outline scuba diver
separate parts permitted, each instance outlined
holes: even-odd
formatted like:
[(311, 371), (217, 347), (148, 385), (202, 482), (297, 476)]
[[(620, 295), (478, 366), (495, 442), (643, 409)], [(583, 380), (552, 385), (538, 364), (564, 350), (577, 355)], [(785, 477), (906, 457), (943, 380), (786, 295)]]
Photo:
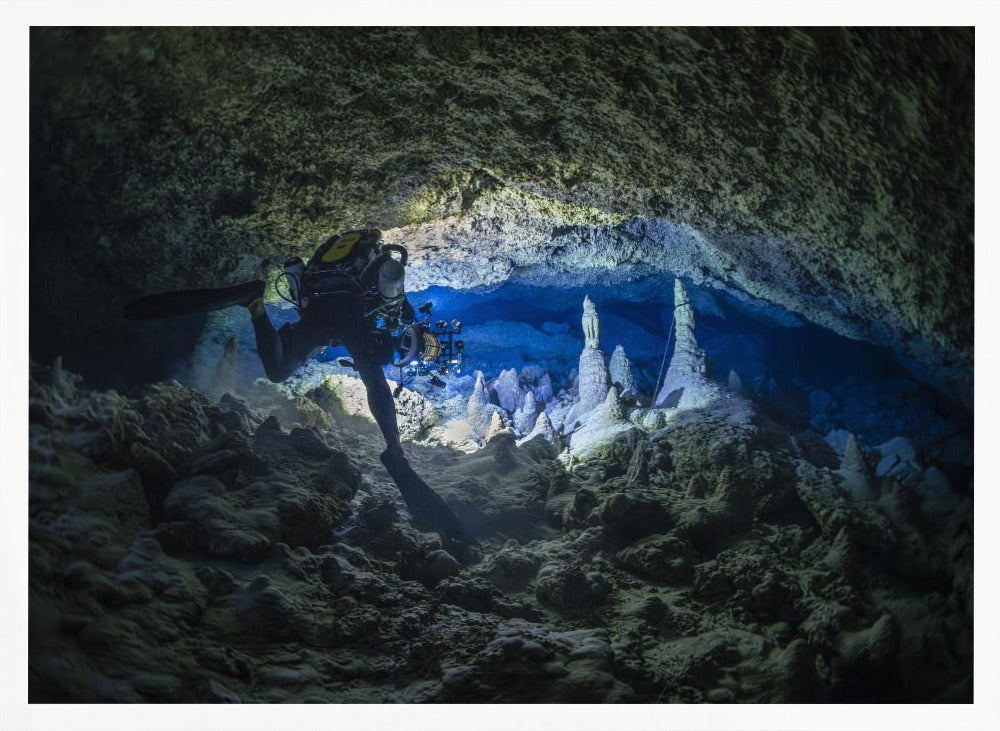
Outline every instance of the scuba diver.
[[(313, 255), (307, 265), (297, 258), (285, 263), (285, 276), (289, 291), (284, 298), (299, 307), (300, 320), (275, 330), (264, 308), (264, 280), (257, 280), (229, 287), (164, 293), (144, 297), (125, 305), (125, 316), (130, 319), (151, 319), (242, 305), (250, 311), (258, 352), (268, 379), (276, 383), (287, 379), (318, 347), (343, 345), (351, 357), (338, 362), (356, 370), (366, 389), (369, 408), (387, 444), (379, 458), (397, 485), (417, 525), (439, 532), (446, 550), (463, 562), (475, 561), (478, 543), (468, 535), (446, 503), (415, 473), (406, 458), (401, 445), (394, 400), (382, 368), (391, 363), (400, 366), (414, 359), (424, 333), (412, 325), (416, 314), (403, 289), (407, 251), (403, 246), (382, 243), (380, 230), (354, 230), (329, 238)], [(392, 334), (402, 327), (402, 336)], [(429, 302), (421, 311), (429, 311)]]

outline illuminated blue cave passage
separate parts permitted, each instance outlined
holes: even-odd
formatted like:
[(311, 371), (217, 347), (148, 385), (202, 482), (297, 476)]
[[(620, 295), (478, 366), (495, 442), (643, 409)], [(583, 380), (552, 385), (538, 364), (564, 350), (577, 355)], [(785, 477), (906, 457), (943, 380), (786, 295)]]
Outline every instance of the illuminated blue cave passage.
[[(971, 417), (930, 385), (917, 380), (889, 350), (837, 335), (771, 303), (687, 284), (696, 313), (699, 343), (709, 355), (713, 379), (728, 385), (731, 370), (737, 374), (745, 394), (753, 398), (767, 415), (796, 428), (810, 427), (823, 434), (842, 429), (855, 433), (868, 444), (877, 444), (896, 436), (906, 436), (919, 445), (929, 445), (966, 424)], [(539, 367), (550, 375), (555, 392), (571, 387), (583, 343), (579, 307), (586, 294), (595, 302), (601, 317), (601, 344), (608, 357), (621, 344), (632, 363), (641, 397), (651, 398), (664, 355), (673, 309), (673, 277), (657, 275), (624, 285), (592, 284), (558, 288), (509, 283), (491, 289), (463, 290), (435, 287), (409, 294), (415, 307), (430, 300), (434, 304), (433, 319), (461, 320), (466, 346), (462, 377), (450, 380), (453, 390), (471, 393), (474, 372), (482, 371), (489, 382), (507, 368)], [(238, 381), (245, 385), (263, 376), (247, 314), (236, 309), (211, 315), (202, 340), (209, 361), (233, 332), (239, 332)], [(331, 359), (346, 352), (333, 347), (313, 357), (316, 374), (338, 371)], [(268, 306), (269, 314), (276, 326), (297, 319), (294, 310)], [(387, 368), (387, 374), (395, 378), (395, 369)]]

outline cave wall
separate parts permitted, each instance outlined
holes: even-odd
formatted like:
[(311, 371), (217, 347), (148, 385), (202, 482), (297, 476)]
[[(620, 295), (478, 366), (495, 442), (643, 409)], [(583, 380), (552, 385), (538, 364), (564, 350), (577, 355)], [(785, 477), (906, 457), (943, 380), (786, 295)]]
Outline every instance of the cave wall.
[[(34, 28), (31, 35), (31, 353), (40, 359), (60, 353), (90, 378), (101, 371), (104, 347), (149, 341), (116, 315), (123, 300), (147, 291), (252, 278), (264, 262), (307, 253), (332, 232), (371, 223), (414, 249), (413, 285), (463, 286), (524, 276), (553, 278), (591, 267), (641, 273), (659, 269), (774, 302), (837, 332), (887, 345), (919, 362), (931, 378), (969, 399), (972, 389), (973, 29), (441, 28)], [(154, 342), (166, 358), (198, 337), (175, 328)]]

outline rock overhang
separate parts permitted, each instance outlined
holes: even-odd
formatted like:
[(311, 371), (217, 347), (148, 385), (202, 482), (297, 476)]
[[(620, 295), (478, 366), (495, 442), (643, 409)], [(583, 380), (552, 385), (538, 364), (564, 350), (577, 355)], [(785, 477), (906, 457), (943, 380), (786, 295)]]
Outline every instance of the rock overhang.
[[(49, 267), (32, 266), (32, 310), (40, 315), (33, 351), (83, 350), (94, 340), (123, 337), (114, 311), (124, 298), (154, 290), (250, 277), (260, 261), (307, 253), (332, 232), (371, 223), (409, 241), (415, 252), (411, 283), (463, 286), (527, 277), (556, 286), (588, 271), (662, 270), (776, 303), (837, 332), (887, 345), (925, 367), (929, 378), (960, 394), (971, 394), (972, 330), (972, 31), (960, 29), (393, 29), (36, 29), (32, 36), (32, 253)], [(93, 303), (70, 318), (50, 301), (51, 292)]]

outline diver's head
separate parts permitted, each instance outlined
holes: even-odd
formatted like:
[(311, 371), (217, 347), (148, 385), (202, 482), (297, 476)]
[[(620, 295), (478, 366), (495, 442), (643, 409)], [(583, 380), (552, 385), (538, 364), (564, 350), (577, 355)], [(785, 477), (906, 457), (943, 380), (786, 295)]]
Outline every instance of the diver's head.
[(404, 282), (405, 270), (402, 263), (390, 257), (380, 266), (379, 273), (379, 291), (382, 297), (387, 300), (395, 299), (403, 295), (404, 291)]

